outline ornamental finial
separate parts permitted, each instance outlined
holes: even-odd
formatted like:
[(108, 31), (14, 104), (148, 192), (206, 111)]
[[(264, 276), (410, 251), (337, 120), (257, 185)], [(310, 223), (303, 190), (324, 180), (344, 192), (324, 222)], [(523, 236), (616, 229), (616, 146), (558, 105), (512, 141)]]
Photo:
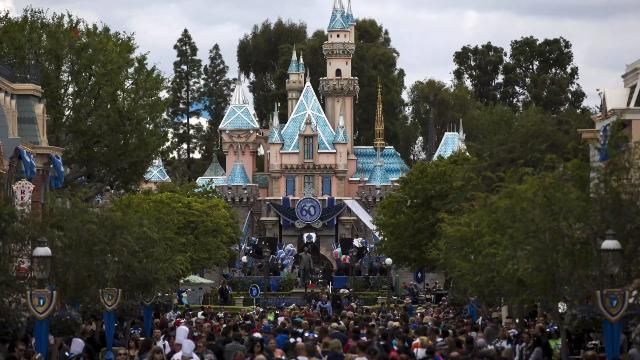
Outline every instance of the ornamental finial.
[(376, 113), (375, 126), (375, 137), (374, 146), (378, 151), (383, 150), (385, 146), (384, 135), (384, 119), (383, 114), (382, 91), (382, 86), (379, 77), (378, 80), (378, 92)]

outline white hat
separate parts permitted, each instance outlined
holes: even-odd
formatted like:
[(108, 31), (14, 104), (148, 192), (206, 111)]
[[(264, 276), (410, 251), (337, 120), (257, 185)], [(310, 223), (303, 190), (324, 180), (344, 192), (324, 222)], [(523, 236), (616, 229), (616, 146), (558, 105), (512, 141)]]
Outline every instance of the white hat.
[(190, 340), (187, 339), (182, 342), (182, 358), (191, 358), (193, 357), (193, 353), (196, 347), (194, 342)]
[(176, 332), (175, 343), (180, 344), (182, 344), (187, 340), (188, 336), (189, 330), (186, 326), (182, 325), (176, 329)]
[(84, 349), (85, 345), (84, 341), (79, 338), (73, 338), (71, 344), (70, 349), (70, 353), (74, 355), (78, 355), (82, 353)]

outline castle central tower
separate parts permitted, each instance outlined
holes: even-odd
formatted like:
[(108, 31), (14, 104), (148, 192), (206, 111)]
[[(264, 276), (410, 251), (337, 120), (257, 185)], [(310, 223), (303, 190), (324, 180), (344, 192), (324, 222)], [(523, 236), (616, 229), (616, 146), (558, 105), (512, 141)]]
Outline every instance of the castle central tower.
[(327, 69), (327, 76), (320, 79), (319, 91), (325, 100), (325, 113), (334, 128), (338, 128), (341, 109), (343, 113), (343, 119), (347, 134), (349, 154), (353, 154), (354, 97), (358, 97), (359, 89), (358, 79), (352, 76), (352, 58), (355, 51), (355, 21), (351, 9), (351, 0), (348, 0), (348, 6), (346, 10), (342, 0), (335, 0), (328, 30), (328, 39), (323, 45), (323, 52), (326, 59)]

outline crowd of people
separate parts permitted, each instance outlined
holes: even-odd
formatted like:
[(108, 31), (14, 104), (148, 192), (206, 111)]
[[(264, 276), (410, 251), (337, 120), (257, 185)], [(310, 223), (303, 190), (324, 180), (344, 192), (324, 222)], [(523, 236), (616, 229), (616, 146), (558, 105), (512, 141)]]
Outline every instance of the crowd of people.
[[(237, 313), (224, 312), (214, 307), (202, 307), (194, 311), (174, 308), (169, 311), (154, 313), (152, 336), (144, 337), (140, 319), (120, 322), (117, 327), (113, 351), (115, 360), (263, 360), (293, 359), (300, 360), (388, 360), (493, 359), (516, 360), (543, 360), (560, 358), (560, 343), (557, 328), (543, 316), (519, 320), (482, 318), (473, 321), (464, 307), (449, 306), (445, 300), (438, 304), (416, 304), (408, 300), (401, 304), (366, 307), (348, 301), (336, 302), (324, 293), (303, 306), (246, 309)], [(105, 340), (102, 325), (95, 319), (83, 324), (76, 337), (69, 339), (52, 339), (48, 360), (96, 360), (105, 358)], [(12, 342), (4, 360), (31, 360), (37, 358), (29, 339)], [(639, 359), (640, 336), (629, 336), (634, 340), (628, 352), (630, 359)], [(580, 355), (586, 359), (597, 359), (596, 351), (585, 351)]]

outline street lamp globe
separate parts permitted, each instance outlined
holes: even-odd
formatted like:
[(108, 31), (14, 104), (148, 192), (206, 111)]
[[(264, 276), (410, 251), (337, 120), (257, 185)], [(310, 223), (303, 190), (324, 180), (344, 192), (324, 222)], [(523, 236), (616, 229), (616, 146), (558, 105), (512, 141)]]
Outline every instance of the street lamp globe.
[(621, 266), (622, 256), (622, 246), (620, 242), (615, 238), (615, 232), (611, 230), (607, 231), (605, 240), (602, 243), (600, 247), (601, 258), (602, 260), (603, 268), (606, 274), (611, 276), (616, 275), (619, 271)]
[(385, 259), (385, 263), (387, 266), (391, 266), (393, 264), (393, 260), (391, 258), (387, 258)]
[(32, 255), (32, 269), (34, 277), (39, 281), (46, 281), (49, 277), (51, 269), (52, 255), (52, 251), (47, 245), (47, 239), (43, 237), (38, 240), (38, 246), (33, 250)]

